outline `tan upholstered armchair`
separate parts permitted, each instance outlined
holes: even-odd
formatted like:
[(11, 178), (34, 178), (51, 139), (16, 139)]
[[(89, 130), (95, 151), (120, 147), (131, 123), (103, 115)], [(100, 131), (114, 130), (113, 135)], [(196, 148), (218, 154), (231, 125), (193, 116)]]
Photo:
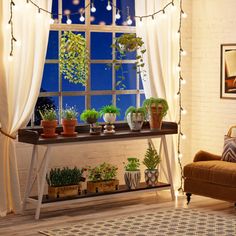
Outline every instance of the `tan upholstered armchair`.
[(184, 190), (187, 196), (187, 203), (189, 203), (192, 194), (195, 194), (227, 201), (234, 202), (236, 205), (236, 163), (228, 162), (221, 160), (221, 156), (215, 155), (204, 151), (200, 151), (195, 155), (194, 162), (185, 166), (183, 171), (184, 177)]

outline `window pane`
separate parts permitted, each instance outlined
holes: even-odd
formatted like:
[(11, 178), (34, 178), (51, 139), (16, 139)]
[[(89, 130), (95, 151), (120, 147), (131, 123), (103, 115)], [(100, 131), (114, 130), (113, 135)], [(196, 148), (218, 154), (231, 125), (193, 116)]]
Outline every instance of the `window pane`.
[[(99, 111), (103, 106), (112, 104), (112, 95), (97, 95), (95, 96), (91, 96), (91, 108), (95, 108), (94, 109)], [(103, 122), (103, 119), (101, 118), (99, 118), (98, 122)]]
[[(134, 64), (122, 64), (122, 68), (116, 71), (116, 89), (118, 90), (122, 90), (127, 89), (125, 90), (133, 89), (137, 89), (136, 76), (137, 76), (136, 71), (135, 67), (134, 69)], [(123, 77), (123, 81), (122, 79)]]
[(132, 26), (135, 26), (135, 18), (134, 20), (135, 12), (135, 0), (117, 0), (117, 6), (119, 10), (120, 8), (121, 15), (120, 13), (121, 17), (120, 19), (116, 19), (116, 24), (119, 25), (127, 25), (127, 23), (126, 23), (128, 15), (127, 14), (127, 7), (129, 7), (129, 13), (131, 17), (132, 23), (131, 27)]
[(112, 42), (112, 33), (100, 33), (94, 32), (96, 33), (91, 33), (91, 58), (92, 60), (101, 59), (112, 59), (112, 50), (111, 46)]
[(58, 41), (58, 31), (50, 31), (49, 36), (48, 45), (47, 50), (46, 59), (58, 59), (58, 49), (59, 51), (58, 46), (59, 48)]
[(140, 94), (140, 106), (144, 105), (143, 104), (144, 99), (145, 101), (145, 94)]
[(118, 116), (117, 120), (124, 120), (125, 118), (125, 112), (129, 106), (133, 106), (136, 107), (136, 95), (134, 94), (129, 94), (127, 95), (117, 95), (117, 100), (116, 105), (119, 109), (120, 107), (120, 113), (121, 113), (119, 117)]
[(43, 77), (41, 87), (41, 92), (58, 92), (59, 87), (58, 84), (58, 80), (59, 72), (58, 74), (59, 67), (58, 69), (58, 64), (45, 64), (44, 67)]
[[(91, 12), (91, 24), (96, 25), (111, 25), (112, 23), (112, 15), (113, 9), (111, 6), (111, 10), (107, 11), (109, 10), (106, 9), (108, 5), (108, 0), (95, 0), (94, 3), (94, 7), (96, 8), (96, 12)], [(92, 3), (92, 0), (91, 1)], [(111, 1), (112, 3), (112, 0)]]
[[(84, 21), (80, 21), (80, 20), (81, 15), (79, 14), (84, 12), (85, 2), (85, 0), (69, 0), (71, 1), (66, 0), (62, 0), (62, 10), (63, 14), (68, 14), (73, 13), (71, 16), (70, 14), (70, 18), (72, 22), (72, 24), (83, 24), (86, 22)], [(67, 16), (63, 16), (62, 19), (62, 23), (66, 23), (67, 19)], [(74, 13), (78, 12), (78, 14), (74, 14)], [(83, 16), (85, 17), (84, 13)]]
[(80, 121), (80, 117), (79, 117), (81, 113), (85, 110), (85, 96), (63, 96), (63, 100), (62, 104), (63, 108), (68, 107), (68, 106), (71, 107), (71, 106), (76, 107), (77, 111), (79, 112), (78, 121)]
[(53, 0), (52, 3), (52, 7), (53, 19), (58, 20), (57, 18), (58, 16), (58, 0)]
[(138, 74), (139, 78), (139, 89), (142, 90), (143, 90), (143, 80), (145, 79), (141, 79), (143, 78), (139, 75)]
[(75, 84), (71, 82), (69, 82), (69, 80), (64, 78), (64, 76), (62, 76), (62, 91), (85, 91), (85, 86), (83, 86), (83, 85), (79, 83), (80, 84)]
[[(136, 58), (136, 53), (137, 55), (136, 51), (132, 51), (134, 52), (127, 52), (126, 55), (125, 55), (121, 57), (121, 55), (118, 51), (116, 54), (116, 59), (120, 59), (125, 60), (125, 59), (130, 60), (135, 60)], [(116, 36), (117, 39), (119, 37), (124, 34), (121, 33), (117, 33)]]
[(91, 90), (111, 90), (112, 88), (112, 68), (105, 64), (91, 64)]
[(35, 108), (34, 119), (34, 125), (40, 125), (40, 123), (42, 119), (39, 113), (39, 110), (45, 108), (43, 107), (47, 106), (51, 107), (57, 110), (58, 112), (58, 97), (39, 97), (36, 104)]

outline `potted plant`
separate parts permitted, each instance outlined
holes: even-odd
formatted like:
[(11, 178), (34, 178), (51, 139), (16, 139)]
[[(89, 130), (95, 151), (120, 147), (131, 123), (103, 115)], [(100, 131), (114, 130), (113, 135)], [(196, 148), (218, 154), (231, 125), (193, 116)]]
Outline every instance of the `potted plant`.
[(94, 109), (90, 109), (86, 110), (81, 114), (80, 119), (89, 124), (90, 124), (90, 134), (100, 134), (102, 129), (102, 126), (99, 126), (98, 122), (97, 121), (99, 116), (99, 112)]
[(89, 167), (88, 170), (89, 175), (88, 178), (90, 181), (87, 182), (87, 191), (90, 192), (96, 192), (94, 193), (103, 192), (109, 192), (114, 191), (119, 189), (119, 180), (116, 179), (117, 173), (118, 168), (115, 166), (105, 162), (93, 168)]
[(63, 136), (72, 137), (77, 135), (77, 132), (75, 132), (75, 128), (77, 124), (77, 119), (78, 113), (75, 108), (76, 107), (67, 107), (67, 108), (62, 110), (61, 114), (62, 120), (63, 132), (61, 133)]
[(130, 157), (131, 158), (127, 158), (127, 164), (125, 166), (125, 172), (124, 176), (125, 182), (129, 190), (130, 189), (135, 189), (139, 187), (139, 185), (141, 178), (141, 174), (139, 168), (140, 165), (139, 160), (138, 158)]
[(158, 181), (158, 177), (159, 173), (157, 167), (161, 160), (153, 144), (149, 141), (148, 144), (148, 148), (146, 151), (145, 157), (143, 161), (143, 163), (146, 167), (147, 168), (145, 171), (145, 179), (147, 186), (154, 186), (156, 185)]
[(57, 114), (54, 108), (45, 106), (47, 107), (42, 108), (44, 109), (39, 110), (40, 115), (42, 119), (41, 121), (41, 125), (43, 128), (43, 132), (41, 135), (42, 137), (47, 138), (53, 138), (58, 136), (58, 134), (56, 134), (56, 129), (58, 121), (57, 120)]
[(49, 173), (46, 176), (46, 180), (48, 184), (48, 197), (53, 199), (58, 198), (72, 196), (78, 195), (80, 191), (80, 182), (84, 182), (86, 180), (83, 176), (83, 172), (87, 170), (83, 168), (81, 169), (75, 167), (71, 169), (67, 167), (62, 168), (64, 169), (57, 168), (51, 169)]
[(126, 73), (123, 68), (122, 64), (128, 53), (135, 51), (136, 51), (136, 56), (133, 69), (135, 69), (136, 70), (138, 75), (141, 76), (145, 77), (146, 76), (146, 72), (144, 69), (145, 64), (143, 58), (144, 53), (145, 55), (146, 49), (143, 48), (144, 44), (144, 43), (141, 37), (137, 37), (136, 34), (131, 34), (125, 33), (115, 39), (114, 43), (110, 46), (114, 49), (115, 58), (118, 58), (112, 61), (115, 66), (115, 70), (118, 71), (120, 70), (121, 72), (120, 80), (116, 82), (116, 86), (121, 87), (119, 88), (124, 89), (125, 85), (124, 86), (123, 82), (125, 78), (124, 74)]
[(143, 103), (143, 107), (145, 108), (148, 113), (149, 117), (149, 121), (151, 130), (159, 130), (161, 127), (163, 117), (166, 116), (168, 109), (168, 104), (166, 100), (162, 98), (154, 98), (152, 97), (148, 99), (145, 99)]
[(86, 42), (85, 38), (80, 34), (76, 34), (70, 31), (64, 31), (60, 39), (59, 63), (60, 68), (60, 72), (64, 77), (66, 79), (73, 83), (77, 84), (79, 83), (83, 85), (86, 85), (86, 83), (88, 76), (89, 58), (89, 54), (87, 49)]
[(104, 133), (111, 134), (115, 133), (115, 129), (114, 131), (115, 126), (113, 125), (116, 119), (116, 116), (119, 115), (120, 115), (120, 109), (112, 105), (105, 105), (107, 106), (103, 106), (100, 110), (100, 117), (101, 115), (106, 123), (107, 124), (103, 127), (105, 128)]
[(146, 116), (146, 111), (143, 107), (137, 108), (130, 106), (126, 111), (125, 115), (126, 117), (127, 122), (132, 132), (133, 131), (140, 131), (142, 128), (142, 126)]

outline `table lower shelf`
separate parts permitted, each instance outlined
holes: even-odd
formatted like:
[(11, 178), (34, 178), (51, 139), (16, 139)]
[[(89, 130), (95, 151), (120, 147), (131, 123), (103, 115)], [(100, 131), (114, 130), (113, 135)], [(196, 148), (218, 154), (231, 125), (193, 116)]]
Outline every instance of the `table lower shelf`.
[[(158, 182), (156, 186), (151, 187), (147, 187), (146, 184), (147, 183), (140, 183), (140, 184), (139, 188), (131, 190), (129, 189), (127, 189), (126, 185), (121, 185), (119, 186), (119, 190), (110, 192), (90, 193), (85, 193), (87, 192), (83, 190), (81, 194), (76, 196), (70, 197), (61, 198), (55, 199), (50, 199), (46, 196), (48, 195), (44, 195), (42, 200), (42, 204), (56, 203), (73, 200), (85, 199), (94, 198), (111, 195), (116, 195), (120, 194), (136, 192), (143, 191), (152, 191), (160, 189), (165, 189), (163, 188), (169, 189), (171, 185), (166, 183)], [(38, 199), (38, 197), (36, 196), (28, 198), (33, 202), (36, 202)]]

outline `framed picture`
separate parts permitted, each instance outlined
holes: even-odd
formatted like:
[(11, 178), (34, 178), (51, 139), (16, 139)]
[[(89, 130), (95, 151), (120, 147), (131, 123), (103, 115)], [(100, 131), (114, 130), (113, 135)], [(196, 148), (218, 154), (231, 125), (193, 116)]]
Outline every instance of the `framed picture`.
[(232, 99), (236, 99), (236, 44), (222, 44), (221, 47), (221, 96), (219, 97), (223, 98)]

